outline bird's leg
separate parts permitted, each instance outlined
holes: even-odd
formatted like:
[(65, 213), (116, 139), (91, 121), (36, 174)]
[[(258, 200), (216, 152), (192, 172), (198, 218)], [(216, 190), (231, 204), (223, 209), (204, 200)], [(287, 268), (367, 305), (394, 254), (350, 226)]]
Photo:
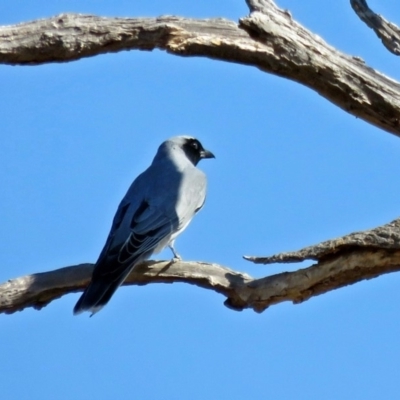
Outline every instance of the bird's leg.
[(182, 259), (180, 255), (176, 252), (174, 245), (174, 241), (172, 241), (169, 245), (168, 247), (170, 248), (173, 254), (173, 256), (174, 256), (172, 261), (175, 262), (180, 261)]

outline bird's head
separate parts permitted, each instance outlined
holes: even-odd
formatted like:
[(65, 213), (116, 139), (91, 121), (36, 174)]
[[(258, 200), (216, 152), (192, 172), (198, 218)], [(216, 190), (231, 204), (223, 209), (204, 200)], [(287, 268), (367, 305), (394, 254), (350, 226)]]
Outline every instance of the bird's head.
[(178, 147), (182, 149), (188, 159), (196, 166), (201, 159), (212, 158), (216, 158), (212, 152), (205, 149), (204, 148), (199, 140), (193, 137), (187, 136), (177, 136), (168, 140), (172, 145), (174, 147)]

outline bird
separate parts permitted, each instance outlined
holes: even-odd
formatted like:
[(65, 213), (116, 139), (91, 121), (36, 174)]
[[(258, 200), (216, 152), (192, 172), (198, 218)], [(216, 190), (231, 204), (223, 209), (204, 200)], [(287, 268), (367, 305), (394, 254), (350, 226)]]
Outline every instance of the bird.
[(190, 136), (175, 136), (165, 141), (160, 145), (150, 166), (134, 180), (126, 194), (121, 201), (114, 217), (108, 237), (95, 265), (90, 282), (73, 309), (74, 316), (85, 311), (91, 312), (91, 317), (105, 306), (135, 266), (168, 246), (171, 250), (173, 255), (172, 262), (182, 259), (174, 247), (175, 240), (186, 228), (194, 216), (205, 205), (207, 180), (204, 172), (197, 168), (199, 161), (203, 159), (215, 158), (214, 154), (204, 148), (198, 139)]

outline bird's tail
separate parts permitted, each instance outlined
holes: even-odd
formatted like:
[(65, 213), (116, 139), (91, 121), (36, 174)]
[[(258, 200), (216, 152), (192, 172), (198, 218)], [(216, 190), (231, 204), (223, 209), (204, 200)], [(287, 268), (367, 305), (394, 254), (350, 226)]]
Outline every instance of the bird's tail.
[(91, 316), (101, 310), (108, 302), (114, 293), (118, 288), (121, 285), (122, 281), (109, 283), (110, 282), (94, 281), (96, 282), (91, 282), (79, 299), (75, 306), (73, 310), (74, 316), (86, 311), (92, 312)]
[(79, 299), (74, 308), (73, 314), (77, 315), (85, 311), (92, 312), (91, 317), (105, 306), (133, 268), (133, 265), (118, 271), (113, 277), (112, 273), (103, 277), (96, 276), (94, 275), (91, 282)]

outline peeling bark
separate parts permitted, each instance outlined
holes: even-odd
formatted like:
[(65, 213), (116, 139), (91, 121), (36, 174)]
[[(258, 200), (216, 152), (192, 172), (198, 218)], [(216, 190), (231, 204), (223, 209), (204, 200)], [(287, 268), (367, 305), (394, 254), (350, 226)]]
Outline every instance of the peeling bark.
[(380, 15), (373, 12), (369, 7), (366, 0), (350, 0), (351, 5), (354, 10), (361, 20), (366, 23), (366, 25), (372, 29), (381, 40), (384, 46), (392, 53), (396, 55), (400, 55), (400, 28), (394, 24), (388, 21)]
[(361, 59), (341, 53), (293, 20), (289, 13), (276, 7), (273, 1), (248, 1), (253, 12), (238, 24), (224, 19), (209, 19), (201, 20), (167, 16), (158, 18), (103, 18), (90, 15), (62, 14), (52, 18), (10, 26), (0, 27), (0, 63), (15, 65), (34, 65), (52, 62), (65, 62), (106, 53), (127, 50), (146, 50), (161, 49), (178, 56), (200, 56), (218, 60), (254, 66), (263, 71), (296, 81), (312, 89), (345, 111), (386, 131), (400, 136), (400, 84), (367, 66)]

